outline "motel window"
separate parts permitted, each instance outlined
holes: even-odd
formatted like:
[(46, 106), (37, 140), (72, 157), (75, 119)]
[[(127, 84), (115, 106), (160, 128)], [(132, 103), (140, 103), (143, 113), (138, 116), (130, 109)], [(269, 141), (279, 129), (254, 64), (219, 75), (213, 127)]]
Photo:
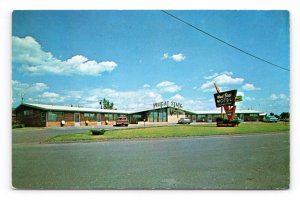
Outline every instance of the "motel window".
[(149, 112), (148, 119), (149, 122), (166, 122), (167, 120), (167, 110), (165, 109), (158, 109), (160, 110), (151, 111)]
[(117, 120), (119, 116), (119, 114), (113, 114), (113, 120)]
[(149, 122), (153, 122), (153, 112), (151, 110), (148, 114), (148, 120)]
[(208, 116), (204, 115), (198, 114), (200, 115), (197, 115), (196, 121), (199, 122), (205, 122), (207, 117)]
[(23, 112), (24, 116), (28, 117), (26, 116), (33, 116), (33, 110), (24, 110), (24, 114)]
[(59, 119), (64, 117), (64, 112), (48, 112), (48, 121), (55, 121), (59, 120)]
[(139, 119), (137, 118), (142, 118), (142, 115), (140, 114), (133, 114), (133, 117)]
[(133, 118), (137, 120), (138, 121), (143, 121), (142, 115), (140, 114), (133, 114), (132, 117)]
[(214, 114), (212, 117), (212, 121), (217, 121), (217, 118), (221, 118), (222, 117), (221, 114)]
[(113, 114), (111, 114), (107, 113), (106, 115), (105, 113), (105, 119), (109, 121), (113, 121), (114, 118), (112, 117), (114, 117)]
[(101, 122), (101, 114), (99, 112), (97, 115), (97, 122)]
[(24, 114), (23, 112), (24, 116), (32, 116), (33, 114), (33, 110), (24, 110)]
[(259, 115), (256, 113), (250, 113), (249, 116), (256, 117)]
[(96, 121), (96, 117), (95, 113), (84, 113), (84, 116), (85, 120), (89, 120)]
[(167, 122), (167, 113), (165, 109), (164, 110), (163, 109), (161, 113), (160, 111), (160, 117), (161, 117), (160, 121), (163, 122)]
[(207, 118), (206, 117), (206, 115), (200, 115), (202, 114), (198, 115), (197, 114), (197, 119)]

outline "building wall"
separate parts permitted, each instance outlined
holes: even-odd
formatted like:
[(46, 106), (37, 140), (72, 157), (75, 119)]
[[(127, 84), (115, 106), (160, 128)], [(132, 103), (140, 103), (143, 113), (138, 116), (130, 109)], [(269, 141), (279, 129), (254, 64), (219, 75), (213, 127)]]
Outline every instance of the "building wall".
[[(55, 121), (50, 121), (52, 122), (47, 122), (47, 127), (60, 127), (61, 126), (61, 122)], [(70, 126), (70, 125), (69, 124), (69, 126)]]
[(47, 121), (47, 126), (50, 127), (60, 127), (61, 125), (61, 121), (63, 120), (65, 121), (65, 125), (64, 126), (68, 127), (75, 126), (74, 119), (74, 113), (72, 112), (64, 112), (64, 116), (62, 117), (58, 117), (57, 120), (53, 121), (49, 121), (49, 118)]
[(260, 117), (259, 118), (259, 114), (254, 114), (248, 113), (250, 114), (244, 114), (244, 121), (259, 121)]
[[(61, 121), (63, 120), (65, 121), (65, 125), (66, 127), (75, 126), (75, 119), (74, 115), (75, 113), (79, 113), (80, 115), (80, 126), (92, 126), (105, 125), (105, 119), (104, 114), (101, 114), (101, 122), (98, 123), (97, 120), (97, 113), (81, 112), (66, 112), (68, 111), (64, 112), (64, 117), (58, 117), (56, 121), (48, 121), (47, 126), (52, 127), (54, 126), (57, 127), (61, 126)], [(85, 113), (94, 114), (95, 118), (94, 119), (85, 116)], [(108, 125), (110, 125), (114, 124), (115, 121), (109, 121)]]
[[(65, 122), (64, 126), (74, 126), (74, 114), (73, 112), (69, 112), (65, 111), (66, 112), (60, 112), (59, 110), (59, 113), (63, 113), (63, 116), (57, 116), (55, 120), (51, 120), (49, 115), (52, 111), (48, 111), (47, 114), (47, 126), (50, 127), (60, 127), (62, 124), (61, 123), (63, 119)], [(55, 111), (52, 112), (57, 113), (56, 111)]]
[[(16, 120), (21, 123), (28, 127), (43, 127), (47, 126), (52, 127), (52, 126), (59, 127), (61, 126), (61, 121), (64, 120), (65, 122), (65, 126), (75, 126), (74, 117), (75, 112), (64, 111), (54, 117), (53, 116), (54, 113), (49, 113), (52, 111), (45, 111), (41, 109), (33, 108), (25, 105), (21, 105), (15, 110), (16, 116)], [(158, 109), (150, 110), (132, 114), (130, 115), (126, 115), (130, 121), (130, 123), (143, 123), (144, 119), (149, 123), (178, 123), (178, 120), (183, 117), (189, 117), (192, 121), (201, 122), (208, 122), (208, 118), (211, 118), (212, 122), (215, 122), (217, 117), (220, 117), (220, 114), (200, 114), (196, 115), (192, 113), (179, 109), (169, 107), (169, 108)], [(97, 113), (80, 112), (80, 126), (86, 126), (109, 125), (114, 125), (116, 120), (119, 116), (124, 114), (109, 114), (101, 113), (101, 122), (98, 122)], [(236, 117), (238, 117), (244, 121), (259, 121), (259, 113), (246, 113), (244, 114), (236, 114)]]
[(46, 125), (46, 111), (41, 110), (25, 106), (21, 105), (23, 106), (18, 107), (18, 109), (16, 109), (16, 118), (18, 122), (25, 125), (25, 127), (45, 127)]
[(93, 121), (89, 121), (88, 123), (85, 123), (85, 121), (81, 121), (80, 124), (80, 126), (97, 126), (97, 122)]
[(168, 116), (167, 114), (168, 120), (166, 120), (170, 123), (178, 123), (178, 120), (181, 118), (186, 116), (186, 113), (184, 111), (176, 109), (170, 108), (168, 108)]
[(178, 120), (181, 118), (185, 117), (185, 115), (175, 115), (171, 116), (168, 116), (168, 123), (178, 123)]

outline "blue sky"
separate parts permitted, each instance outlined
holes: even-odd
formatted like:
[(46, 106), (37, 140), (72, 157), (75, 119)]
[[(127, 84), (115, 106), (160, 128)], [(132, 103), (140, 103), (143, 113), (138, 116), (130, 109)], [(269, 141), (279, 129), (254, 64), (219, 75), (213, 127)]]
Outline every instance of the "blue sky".
[[(235, 89), (243, 96), (243, 102), (237, 103), (239, 109), (252, 109), (279, 114), (284, 111), (289, 111), (290, 98), (289, 85), (289, 72), (277, 68), (240, 52), (180, 22), (160, 11), (15, 11), (13, 15), (12, 28), (12, 65), (13, 107), (20, 105), (22, 95), (27, 103), (43, 103), (61, 105), (79, 105), (87, 107), (99, 107), (98, 100), (104, 98), (113, 101), (118, 109), (133, 110), (152, 108), (152, 103), (167, 100), (173, 100), (183, 104), (183, 108), (191, 111), (214, 110), (215, 106), (213, 96), (215, 92), (212, 83), (216, 82), (223, 91)], [(242, 49), (283, 67), (289, 69), (289, 16), (287, 11), (167, 11), (174, 15), (215, 36)]]

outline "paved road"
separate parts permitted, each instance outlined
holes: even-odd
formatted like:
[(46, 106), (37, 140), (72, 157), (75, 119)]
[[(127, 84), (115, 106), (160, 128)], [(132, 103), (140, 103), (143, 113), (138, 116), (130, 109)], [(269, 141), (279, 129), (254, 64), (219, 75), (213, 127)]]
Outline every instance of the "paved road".
[(152, 188), (167, 189), (261, 189), (288, 188), (289, 182), (289, 133), (278, 133), (276, 134), (237, 136), (197, 137), (178, 138), (172, 139), (130, 140), (83, 143), (59, 144), (13, 144), (13, 165), (12, 169), (13, 186), (17, 188), (44, 189), (124, 189), (148, 189)]

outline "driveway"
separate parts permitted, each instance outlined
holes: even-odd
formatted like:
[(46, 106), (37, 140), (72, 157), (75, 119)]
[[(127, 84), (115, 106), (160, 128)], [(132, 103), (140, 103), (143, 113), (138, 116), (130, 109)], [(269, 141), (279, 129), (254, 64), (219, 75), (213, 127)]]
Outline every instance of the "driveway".
[(238, 136), (194, 137), (180, 138), (136, 140), (107, 141), (103, 142), (60, 144), (13, 144), (12, 161), (13, 186), (22, 189), (26, 188), (31, 189), (158, 189), (281, 189), (289, 187), (289, 133), (278, 133), (276, 134), (262, 134)]
[[(32, 128), (12, 129), (12, 143), (14, 144), (27, 143), (41, 143), (48, 139), (48, 138), (53, 137), (57, 135), (69, 134), (74, 133), (82, 133), (90, 131), (92, 129), (103, 129), (107, 130), (118, 129), (127, 129), (144, 127), (144, 125), (142, 124), (131, 124), (127, 127), (121, 126), (116, 127), (116, 126), (109, 125), (105, 126), (99, 126), (95, 127), (91, 126), (71, 127), (52, 127)], [(181, 124), (146, 124), (145, 127), (150, 127), (169, 126), (176, 126)]]

